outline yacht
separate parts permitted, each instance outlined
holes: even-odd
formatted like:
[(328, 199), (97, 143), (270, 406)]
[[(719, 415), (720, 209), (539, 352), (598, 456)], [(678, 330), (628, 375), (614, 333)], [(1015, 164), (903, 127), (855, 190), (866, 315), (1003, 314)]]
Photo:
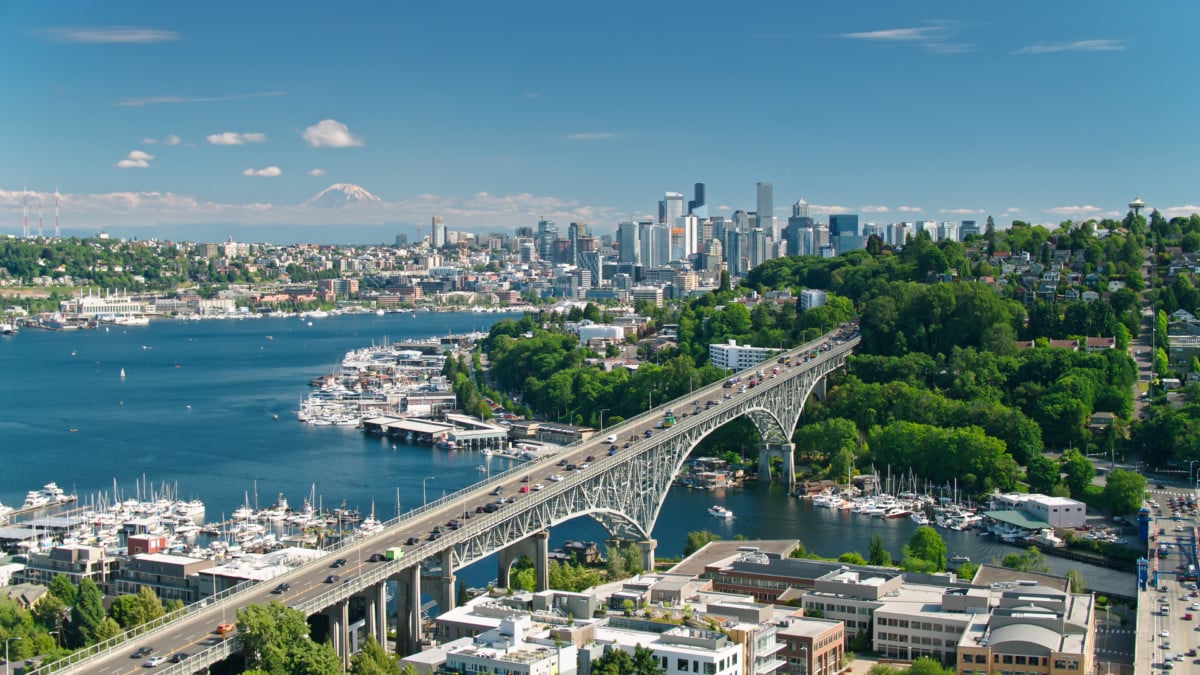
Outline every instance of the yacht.
[(812, 499), (813, 506), (821, 508), (838, 509), (842, 507), (844, 499), (841, 496), (831, 492), (827, 492), (814, 496)]
[(32, 509), (44, 507), (51, 504), (50, 500), (40, 490), (34, 490), (28, 492), (21, 509)]
[(708, 513), (713, 516), (720, 518), (729, 519), (734, 517), (734, 513), (730, 510), (718, 505), (709, 506)]
[(930, 520), (923, 512), (915, 511), (910, 514), (909, 518), (915, 523), (920, 526), (925, 526), (930, 524)]
[(66, 495), (64, 491), (54, 482), (49, 482), (43, 486), (41, 492), (48, 500), (52, 504), (56, 504), (75, 500), (72, 496)]

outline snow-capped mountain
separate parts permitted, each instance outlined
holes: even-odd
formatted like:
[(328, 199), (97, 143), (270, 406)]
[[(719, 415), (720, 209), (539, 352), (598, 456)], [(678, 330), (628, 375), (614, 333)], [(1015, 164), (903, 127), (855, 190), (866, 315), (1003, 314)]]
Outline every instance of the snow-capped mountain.
[(341, 207), (353, 205), (372, 203), (383, 203), (380, 198), (361, 187), (353, 184), (335, 183), (303, 203), (304, 206), (327, 207)]

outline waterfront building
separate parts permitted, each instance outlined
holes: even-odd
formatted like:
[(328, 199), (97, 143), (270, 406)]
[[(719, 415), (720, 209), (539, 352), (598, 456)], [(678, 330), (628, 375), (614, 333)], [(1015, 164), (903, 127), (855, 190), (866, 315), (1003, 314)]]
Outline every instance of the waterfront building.
[(998, 672), (1026, 672), (1060, 674), (1093, 672), (1096, 645), (1095, 622), (1095, 598), (1089, 594), (1073, 594), (1043, 587), (1035, 582), (1017, 582), (1008, 584), (1000, 591), (996, 607), (989, 613), (974, 613), (956, 644), (958, 675), (985, 675)]
[(718, 368), (737, 371), (754, 366), (767, 360), (781, 351), (775, 348), (764, 348), (741, 345), (737, 345), (735, 339), (731, 339), (725, 344), (710, 344), (709, 350), (711, 364)]
[(1063, 497), (1056, 497), (1039, 494), (1023, 494), (1019, 493), (1001, 494), (997, 493), (991, 497), (990, 509), (986, 514), (994, 519), (1003, 520), (1006, 513), (1021, 512), (1038, 527), (1024, 529), (1040, 529), (1046, 527), (1062, 529), (1072, 529), (1081, 527), (1086, 524), (1086, 505), (1079, 501)]
[(108, 555), (104, 548), (74, 544), (60, 545), (45, 553), (28, 553), (26, 567), (13, 575), (12, 580), (16, 583), (34, 583), (48, 586), (55, 576), (64, 575), (76, 586), (84, 578), (92, 580), (104, 591), (108, 592), (109, 582), (115, 575), (119, 561), (116, 557)]
[(196, 575), (202, 570), (214, 567), (215, 563), (211, 560), (175, 555), (154, 553), (133, 556), (121, 566), (118, 576), (112, 581), (112, 594), (136, 594), (143, 586), (151, 588), (161, 600), (179, 599), (186, 604), (199, 600)]

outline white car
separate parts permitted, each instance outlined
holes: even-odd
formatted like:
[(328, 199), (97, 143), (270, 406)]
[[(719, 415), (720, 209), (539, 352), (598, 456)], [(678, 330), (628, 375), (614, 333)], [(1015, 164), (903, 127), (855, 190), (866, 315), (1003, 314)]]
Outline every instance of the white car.
[(153, 668), (158, 666), (162, 664), (166, 661), (165, 657), (159, 656), (154, 656), (149, 659), (145, 662), (144, 667), (149, 668)]
[(582, 462), (584, 463), (579, 464), (577, 468), (580, 470), (582, 470), (587, 468), (591, 465), (590, 464), (586, 462)]
[(531, 490), (535, 491), (539, 491), (544, 489), (545, 485), (541, 483), (537, 483), (530, 486)]
[(560, 474), (554, 474), (549, 476), (549, 480), (554, 481), (560, 481), (564, 480), (564, 477)]
[(1170, 636), (1169, 630), (1165, 630), (1161, 631), (1160, 636), (1162, 638), (1169, 638)]

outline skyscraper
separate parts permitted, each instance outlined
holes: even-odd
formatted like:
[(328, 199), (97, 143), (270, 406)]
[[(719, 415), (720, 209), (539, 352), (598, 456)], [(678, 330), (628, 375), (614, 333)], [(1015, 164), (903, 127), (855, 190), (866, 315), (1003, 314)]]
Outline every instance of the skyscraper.
[(865, 242), (860, 230), (857, 214), (837, 214), (829, 216), (829, 228), (830, 240), (838, 254), (854, 250), (860, 250), (865, 248)]
[(666, 192), (662, 204), (663, 206), (660, 221), (670, 226), (674, 226), (677, 218), (684, 215), (684, 201), (682, 193), (672, 192)]
[(639, 231), (638, 223), (631, 221), (619, 222), (618, 228), (619, 258), (619, 263), (637, 264), (641, 262), (641, 255)]
[(444, 247), (446, 243), (446, 229), (440, 216), (433, 216), (431, 220), (432, 230), (432, 241), (434, 249)]
[(708, 216), (708, 211), (705, 194), (705, 183), (695, 183), (694, 188), (694, 199), (688, 202), (688, 213), (695, 216), (700, 220), (705, 220)]
[(756, 208), (758, 216), (758, 226), (770, 234), (775, 241), (779, 240), (779, 232), (774, 223), (773, 212), (773, 184), (769, 182), (759, 182), (757, 185), (757, 197)]

